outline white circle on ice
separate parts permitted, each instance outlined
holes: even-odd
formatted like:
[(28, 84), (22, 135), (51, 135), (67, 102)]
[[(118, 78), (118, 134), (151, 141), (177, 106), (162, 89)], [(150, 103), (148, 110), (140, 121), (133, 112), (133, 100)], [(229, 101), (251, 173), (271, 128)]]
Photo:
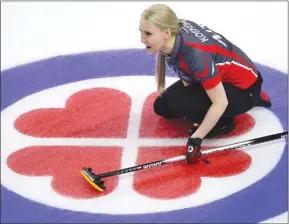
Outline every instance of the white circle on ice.
[[(136, 214), (169, 211), (179, 209), (197, 206), (212, 202), (223, 198), (241, 190), (255, 183), (269, 173), (276, 165), (280, 159), (284, 149), (285, 141), (283, 140), (248, 147), (246, 151), (252, 158), (252, 163), (249, 169), (238, 175), (222, 178), (202, 178), (202, 185), (196, 193), (185, 197), (169, 200), (159, 200), (146, 197), (134, 191), (132, 187), (133, 173), (121, 175), (117, 189), (111, 193), (102, 197), (84, 200), (68, 198), (55, 192), (50, 185), (52, 177), (30, 177), (18, 174), (9, 169), (6, 162), (9, 155), (22, 148), (34, 145), (44, 146), (49, 145), (75, 145), (80, 146), (87, 145), (94, 146), (109, 145), (123, 146), (122, 167), (127, 167), (135, 164), (138, 146), (169, 145), (175, 145), (182, 146), (187, 139), (172, 139), (165, 142), (160, 142), (156, 139), (138, 139), (138, 134), (140, 123), (142, 106), (147, 96), (155, 91), (155, 82), (153, 76), (124, 76), (122, 77), (100, 78), (71, 83), (47, 89), (24, 98), (2, 111), (1, 134), (1, 183), (10, 190), (31, 200), (59, 208), (95, 213), (116, 214)], [(82, 90), (96, 87), (107, 87), (116, 89), (124, 92), (130, 96), (132, 101), (127, 138), (122, 140), (88, 139), (84, 138), (78, 139), (62, 138), (56, 139), (37, 138), (24, 135), (15, 130), (13, 124), (17, 117), (24, 113), (37, 108), (63, 108), (67, 99), (73, 94)], [(203, 140), (205, 145), (223, 145), (284, 131), (278, 119), (270, 110), (263, 108), (255, 108), (248, 112), (255, 119), (256, 124), (251, 131), (241, 136), (222, 139)], [(167, 86), (177, 80), (176, 78), (168, 78)], [(267, 128), (269, 123), (271, 129)], [(102, 206), (105, 204), (110, 206)]]

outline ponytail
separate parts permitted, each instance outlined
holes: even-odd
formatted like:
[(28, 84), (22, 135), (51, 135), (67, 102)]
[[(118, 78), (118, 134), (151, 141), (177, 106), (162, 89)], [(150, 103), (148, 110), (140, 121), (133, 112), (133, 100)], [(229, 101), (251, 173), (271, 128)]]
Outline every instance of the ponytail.
[(165, 87), (165, 74), (166, 70), (165, 63), (165, 57), (162, 53), (158, 53), (157, 57), (156, 68), (156, 75), (155, 73), (157, 84), (157, 89), (159, 96), (164, 91)]
[[(166, 66), (165, 61), (165, 57), (162, 53), (158, 53), (157, 57), (156, 66), (156, 75), (155, 73), (157, 84), (157, 91), (159, 95), (165, 90), (165, 86), (166, 84), (165, 80)], [(178, 22), (178, 27), (177, 34), (183, 26), (184, 22), (184, 20), (183, 19), (179, 19)], [(173, 34), (175, 34), (174, 32)]]

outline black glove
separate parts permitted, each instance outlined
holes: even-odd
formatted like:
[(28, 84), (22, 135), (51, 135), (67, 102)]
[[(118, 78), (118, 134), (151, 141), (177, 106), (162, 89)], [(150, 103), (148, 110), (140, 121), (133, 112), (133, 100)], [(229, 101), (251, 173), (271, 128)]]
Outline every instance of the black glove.
[(198, 138), (189, 138), (187, 143), (186, 156), (186, 161), (188, 164), (192, 164), (196, 163), (198, 158), (201, 154), (200, 150), (202, 142), (202, 139)]

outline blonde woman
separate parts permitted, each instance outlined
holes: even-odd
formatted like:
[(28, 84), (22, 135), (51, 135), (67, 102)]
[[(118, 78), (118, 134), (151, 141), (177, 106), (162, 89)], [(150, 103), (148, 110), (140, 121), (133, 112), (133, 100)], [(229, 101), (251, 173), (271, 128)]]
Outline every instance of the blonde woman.
[[(154, 110), (156, 114), (169, 119), (180, 118), (184, 118), (193, 122), (193, 127), (190, 131), (191, 135), (187, 143), (187, 163), (195, 163), (199, 154), (202, 140), (207, 137), (213, 137), (232, 132), (235, 127), (235, 116), (246, 112), (255, 106), (260, 106), (271, 107), (271, 102), (262, 98), (261, 93), (263, 79), (255, 65), (243, 51), (220, 34), (212, 30), (207, 27), (188, 20), (180, 20), (172, 9), (164, 4), (155, 4), (146, 9), (141, 15), (139, 28), (141, 33), (141, 41), (145, 46), (149, 54), (157, 54), (156, 74), (157, 88), (159, 95), (154, 103)], [(176, 73), (180, 79), (166, 89), (165, 86), (165, 79), (166, 65)]]

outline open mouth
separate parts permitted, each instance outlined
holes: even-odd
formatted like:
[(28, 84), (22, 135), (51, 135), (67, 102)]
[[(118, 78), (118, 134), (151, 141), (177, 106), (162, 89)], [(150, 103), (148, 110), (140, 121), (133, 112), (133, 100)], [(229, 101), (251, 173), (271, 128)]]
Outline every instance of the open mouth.
[(151, 49), (151, 47), (150, 46), (146, 46), (146, 49)]

